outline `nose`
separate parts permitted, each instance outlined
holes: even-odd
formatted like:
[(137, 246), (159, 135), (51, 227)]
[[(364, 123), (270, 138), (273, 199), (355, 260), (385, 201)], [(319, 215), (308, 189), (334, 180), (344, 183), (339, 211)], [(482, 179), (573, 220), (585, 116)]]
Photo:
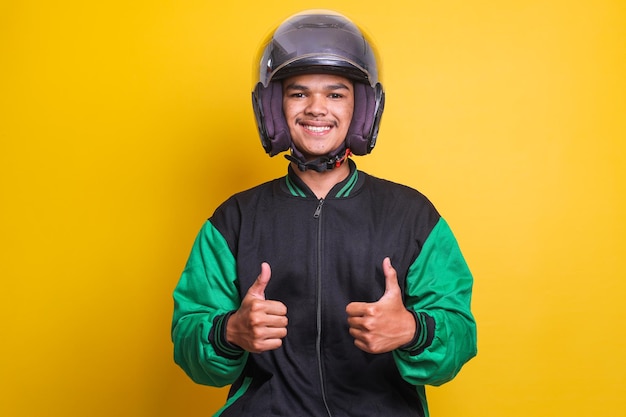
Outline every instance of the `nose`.
[(314, 94), (309, 97), (305, 111), (308, 114), (314, 116), (321, 116), (325, 115), (327, 111), (326, 102), (326, 98), (322, 95)]

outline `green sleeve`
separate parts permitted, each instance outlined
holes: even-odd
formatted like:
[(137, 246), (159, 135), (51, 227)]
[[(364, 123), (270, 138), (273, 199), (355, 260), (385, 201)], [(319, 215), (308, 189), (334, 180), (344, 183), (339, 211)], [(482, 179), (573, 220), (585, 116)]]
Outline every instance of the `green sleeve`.
[(415, 312), (418, 326), (415, 346), (394, 350), (394, 358), (399, 370), (404, 379), (414, 385), (440, 385), (454, 378), (464, 364), (476, 354), (476, 324), (470, 309), (473, 278), (458, 246), (456, 239), (445, 220), (441, 218), (433, 229), (426, 241), (418, 257), (409, 269), (405, 289), (405, 302), (408, 309)]
[(223, 319), (230, 312), (237, 309), (240, 304), (240, 298), (236, 283), (237, 279), (236, 262), (224, 238), (208, 221), (200, 231), (193, 246), (188, 262), (174, 291), (174, 308), (172, 328), (172, 338), (174, 345), (174, 360), (194, 381), (200, 384), (215, 386), (224, 386), (232, 383), (239, 376), (247, 358), (247, 354), (224, 341), (224, 331), (212, 329), (223, 327)]

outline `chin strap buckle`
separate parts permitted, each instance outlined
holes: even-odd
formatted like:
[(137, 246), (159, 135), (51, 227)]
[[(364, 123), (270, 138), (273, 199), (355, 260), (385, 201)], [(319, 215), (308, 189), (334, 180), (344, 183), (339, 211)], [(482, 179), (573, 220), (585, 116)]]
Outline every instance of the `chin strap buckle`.
[(334, 158), (338, 160), (335, 161), (334, 167), (336, 168), (342, 165), (352, 154), (350, 148), (346, 148), (346, 150), (343, 156), (341, 157), (337, 156)]
[(311, 161), (304, 161), (292, 152), (291, 154), (285, 155), (286, 159), (296, 164), (300, 171), (313, 170), (317, 172), (323, 172), (340, 166), (353, 154), (349, 148), (345, 148), (344, 153), (340, 152), (336, 155), (332, 157), (324, 156)]

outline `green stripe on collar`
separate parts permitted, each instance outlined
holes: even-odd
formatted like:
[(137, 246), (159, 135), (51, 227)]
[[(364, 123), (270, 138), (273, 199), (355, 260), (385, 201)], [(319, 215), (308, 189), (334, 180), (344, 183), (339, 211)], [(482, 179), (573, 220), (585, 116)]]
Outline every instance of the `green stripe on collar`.
[(303, 190), (298, 187), (289, 177), (290, 176), (286, 174), (285, 179), (287, 187), (292, 195), (294, 196), (301, 197), (306, 197), (306, 195)]
[(358, 172), (359, 171), (355, 170), (354, 171), (349, 179), (346, 183), (344, 187), (342, 187), (336, 195), (337, 199), (338, 198), (348, 197), (350, 193), (354, 188), (358, 180)]

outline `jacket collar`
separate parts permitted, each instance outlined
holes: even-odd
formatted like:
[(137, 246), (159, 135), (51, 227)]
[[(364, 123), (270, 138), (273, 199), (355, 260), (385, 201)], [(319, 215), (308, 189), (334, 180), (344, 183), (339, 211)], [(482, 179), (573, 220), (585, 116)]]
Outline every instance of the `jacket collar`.
[[(362, 187), (363, 175), (360, 175), (355, 163), (352, 159), (348, 159), (348, 163), (350, 168), (350, 172), (347, 178), (337, 184), (331, 189), (326, 198), (344, 198), (349, 196)], [(297, 197), (315, 197), (314, 193), (309, 188), (297, 175), (290, 164), (288, 167), (288, 172), (282, 184), (288, 193)]]

